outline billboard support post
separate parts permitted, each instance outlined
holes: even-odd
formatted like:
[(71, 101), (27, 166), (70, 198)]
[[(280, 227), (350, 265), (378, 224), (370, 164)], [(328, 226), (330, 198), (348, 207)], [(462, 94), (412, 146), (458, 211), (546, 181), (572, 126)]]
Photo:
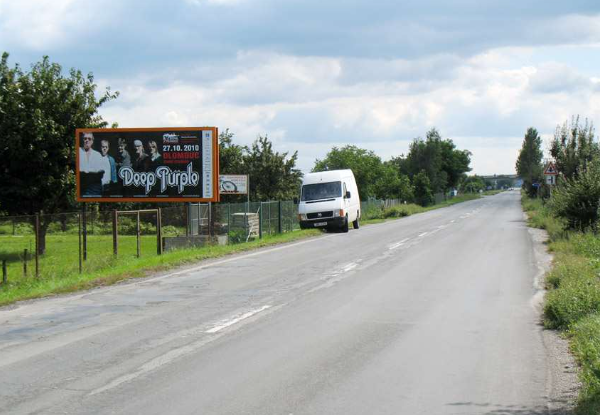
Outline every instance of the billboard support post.
[(157, 217), (157, 253), (158, 255), (162, 255), (162, 223), (161, 212), (161, 208), (158, 208), (156, 213)]
[(78, 250), (79, 270), (80, 275), (82, 272), (82, 216), (80, 212), (78, 215), (78, 238), (79, 236), (78, 245)]
[(35, 244), (35, 274), (36, 278), (39, 278), (39, 266), (40, 244), (40, 214), (38, 213), (35, 218), (35, 231), (36, 235)]
[(140, 212), (138, 209), (136, 217), (136, 230), (137, 250), (137, 258), (140, 258), (141, 254), (140, 232)]
[(112, 220), (113, 230), (112, 228), (113, 234), (113, 252), (115, 257), (118, 256), (118, 214), (117, 210), (113, 210)]
[(87, 261), (87, 226), (86, 209), (86, 205), (84, 202), (82, 205), (82, 232), (83, 236), (82, 247), (82, 253), (83, 261)]

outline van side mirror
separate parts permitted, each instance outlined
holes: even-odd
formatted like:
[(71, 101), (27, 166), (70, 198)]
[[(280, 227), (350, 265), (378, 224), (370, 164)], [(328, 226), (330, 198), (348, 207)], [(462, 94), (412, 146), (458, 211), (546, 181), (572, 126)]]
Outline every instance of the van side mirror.
[(347, 199), (351, 198), (351, 192), (349, 191), (347, 191), (345, 197), (345, 198), (349, 198)]
[(294, 197), (293, 199), (293, 203), (295, 204), (299, 204), (297, 203), (299, 202), (297, 197)]

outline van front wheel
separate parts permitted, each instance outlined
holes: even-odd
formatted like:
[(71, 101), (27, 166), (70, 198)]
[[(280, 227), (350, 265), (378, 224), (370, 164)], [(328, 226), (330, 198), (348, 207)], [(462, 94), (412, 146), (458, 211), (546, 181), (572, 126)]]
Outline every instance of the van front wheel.
[(349, 230), (349, 220), (347, 215), (344, 222), (344, 223), (341, 228), (342, 232), (347, 233)]

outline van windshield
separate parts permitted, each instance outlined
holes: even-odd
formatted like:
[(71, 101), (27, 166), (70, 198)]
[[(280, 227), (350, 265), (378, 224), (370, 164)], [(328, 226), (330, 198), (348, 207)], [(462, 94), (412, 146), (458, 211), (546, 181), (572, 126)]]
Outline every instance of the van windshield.
[(341, 197), (342, 195), (341, 188), (341, 181), (335, 182), (320, 183), (307, 185), (302, 186), (301, 201), (311, 201), (334, 198)]

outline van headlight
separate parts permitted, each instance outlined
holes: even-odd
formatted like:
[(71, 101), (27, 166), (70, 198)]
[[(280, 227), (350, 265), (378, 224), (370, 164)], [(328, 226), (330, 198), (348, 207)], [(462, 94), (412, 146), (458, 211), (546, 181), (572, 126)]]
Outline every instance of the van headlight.
[(298, 220), (302, 221), (306, 221), (307, 219), (307, 218), (306, 214), (298, 214)]
[(338, 210), (334, 210), (334, 217), (344, 217), (345, 215), (345, 211), (342, 209)]

